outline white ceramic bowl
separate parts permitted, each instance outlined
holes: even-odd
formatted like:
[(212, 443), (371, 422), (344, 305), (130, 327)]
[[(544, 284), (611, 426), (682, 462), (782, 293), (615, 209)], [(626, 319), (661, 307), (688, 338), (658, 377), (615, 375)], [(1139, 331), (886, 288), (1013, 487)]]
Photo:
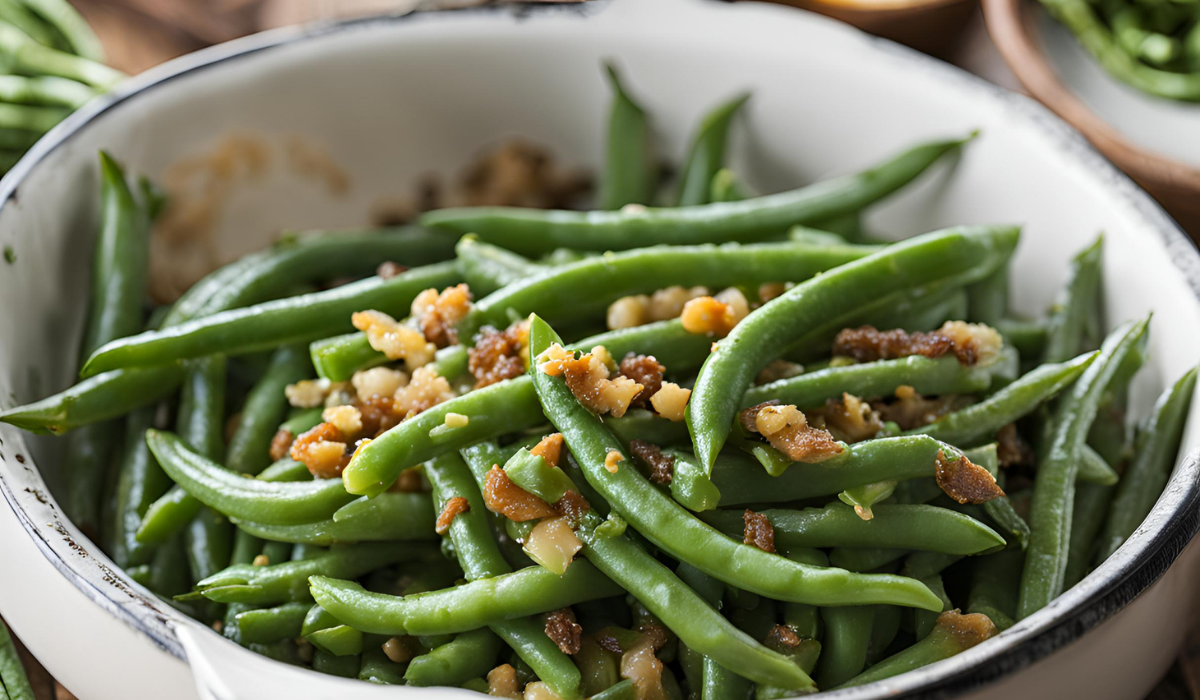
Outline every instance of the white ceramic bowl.
[[(777, 6), (674, 0), (618, 0), (579, 6), (541, 6), (421, 15), (268, 33), (207, 50), (150, 72), (65, 121), (0, 182), (0, 246), (12, 246), (17, 262), (0, 266), (0, 294), (8, 319), (0, 341), (0, 397), (9, 404), (34, 399), (69, 384), (84, 310), (97, 185), (95, 152), (103, 146), (138, 171), (160, 176), (170, 163), (208, 148), (232, 131), (260, 131), (278, 155), (261, 179), (243, 183), (218, 220), (217, 235), (231, 253), (260, 244), (280, 228), (364, 224), (372, 204), (409, 187), (423, 172), (453, 172), (483, 145), (517, 133), (549, 145), (565, 163), (595, 167), (600, 158), (607, 91), (598, 66), (603, 57), (616, 57), (654, 117), (668, 152), (678, 157), (699, 114), (740, 89), (755, 93), (735, 140), (733, 166), (761, 190), (774, 190), (857, 169), (918, 139), (983, 129), (961, 160), (870, 213), (874, 229), (903, 235), (951, 224), (1016, 220), (1027, 224), (1015, 264), (1014, 303), (1019, 311), (1038, 314), (1051, 300), (1071, 254), (1104, 230), (1109, 322), (1155, 312), (1150, 362), (1134, 389), (1133, 407), (1143, 414), (1160, 388), (1198, 361), (1200, 254), (1156, 205), (1043, 108), (942, 64), (822, 18)], [(236, 647), (145, 594), (62, 517), (44, 482), (56, 479), (60, 444), (0, 425), (0, 609), (55, 676), (86, 699), (188, 697), (186, 656), (202, 698), (341, 698), (408, 694), (466, 697), (461, 690), (380, 688), (286, 667)], [(1006, 633), (948, 661), (871, 686), (840, 692), (843, 698), (919, 697), (1141, 697), (1168, 666), (1188, 624), (1198, 556), (1186, 546), (1200, 523), (1197, 449), (1200, 423), (1194, 415), (1184, 440), (1187, 457), (1146, 522), (1118, 553), (1074, 589)], [(282, 166), (288, 133), (322, 144), (350, 176), (350, 192), (338, 197)]]

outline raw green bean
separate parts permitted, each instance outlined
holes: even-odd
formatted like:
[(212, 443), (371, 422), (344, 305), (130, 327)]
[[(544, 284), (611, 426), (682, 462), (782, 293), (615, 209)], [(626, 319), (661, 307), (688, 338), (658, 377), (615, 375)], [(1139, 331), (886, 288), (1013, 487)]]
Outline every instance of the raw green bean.
[(908, 434), (925, 434), (952, 444), (967, 444), (993, 436), (1002, 427), (1027, 414), (1077, 380), (1099, 356), (1097, 352), (1089, 352), (1063, 363), (1043, 365), (1027, 373), (983, 401), (947, 415), (928, 425), (911, 430)]
[(247, 396), (240, 413), (240, 420), (229, 442), (225, 455), (225, 466), (232, 471), (242, 474), (257, 474), (270, 465), (270, 445), (279, 424), (283, 420), (288, 406), (284, 393), (286, 386), (309, 377), (310, 365), (304, 346), (283, 346), (274, 352), (267, 370)]
[[(886, 603), (920, 607), (932, 604), (927, 590), (915, 582), (896, 577), (859, 575), (844, 571), (802, 565), (734, 541), (690, 514), (651, 484), (633, 466), (611, 472), (606, 467), (609, 453), (615, 452), (628, 464), (623, 449), (598, 418), (581, 405), (562, 380), (549, 376), (531, 366), (531, 372), (543, 410), (562, 436), (581, 467), (589, 483), (643, 536), (680, 561), (684, 561), (728, 584), (779, 600), (825, 605), (848, 603)], [(534, 315), (530, 328), (530, 357), (537, 357), (559, 339), (545, 322)], [(529, 486), (510, 473), (512, 480), (528, 490)]]
[(1103, 562), (1130, 536), (1150, 511), (1165, 486), (1176, 460), (1183, 429), (1189, 411), (1197, 380), (1197, 369), (1192, 368), (1159, 397), (1151, 414), (1141, 427), (1135, 445), (1134, 457), (1116, 491), (1100, 540), (1097, 562)]
[(1094, 350), (1096, 345), (1084, 340), (1089, 326), (1099, 325), (1093, 319), (1101, 313), (1101, 273), (1103, 250), (1103, 237), (1099, 237), (1096, 242), (1072, 258), (1069, 281), (1059, 294), (1049, 319), (1046, 346), (1042, 356), (1042, 363), (1062, 363), (1075, 356), (1080, 352)]
[(0, 52), (12, 62), (12, 67), (18, 71), (34, 75), (43, 74), (73, 79), (103, 90), (108, 90), (124, 79), (126, 75), (99, 62), (57, 50), (40, 44), (16, 27), (6, 22), (0, 22)]
[(821, 687), (836, 687), (857, 675), (864, 670), (874, 616), (874, 606), (853, 606), (849, 607), (827, 607), (820, 609), (825, 631), (815, 676)]
[(484, 243), (469, 235), (460, 239), (456, 247), (456, 260), (462, 275), (473, 295), (478, 298), (492, 293), (510, 284), (547, 272), (547, 268), (522, 256), (499, 247)]
[(7, 692), (7, 697), (13, 700), (35, 700), (34, 694), (10, 633), (4, 622), (0, 621), (0, 693)]
[(457, 327), (461, 338), (471, 337), (484, 325), (503, 327), (513, 317), (522, 318), (535, 311), (550, 322), (575, 321), (603, 312), (611, 302), (625, 296), (649, 292), (671, 285), (690, 287), (703, 284), (713, 288), (785, 281), (800, 281), (873, 253), (877, 248), (865, 246), (816, 246), (794, 243), (657, 246), (609, 254), (554, 268), (539, 276), (523, 278), (478, 301), (475, 307)]
[(676, 208), (631, 208), (614, 211), (552, 211), (499, 207), (444, 209), (425, 213), (419, 223), (455, 234), (477, 233), (481, 239), (522, 254), (536, 256), (560, 248), (604, 251), (621, 250), (657, 244), (686, 244), (756, 241), (779, 234), (794, 224), (817, 221), (850, 211), (856, 211), (888, 195), (912, 181), (943, 156), (958, 152), (967, 139), (952, 139), (921, 144), (863, 172), (787, 192), (740, 201)]
[(613, 95), (609, 116), (605, 163), (598, 187), (598, 208), (604, 210), (618, 210), (628, 204), (649, 204), (656, 188), (658, 173), (651, 149), (651, 134), (648, 119), (644, 110), (625, 90), (614, 65), (609, 63), (604, 67)]
[(413, 299), (424, 289), (452, 285), (460, 279), (454, 263), (438, 263), (416, 268), (387, 279), (377, 277), (318, 292), (267, 302), (244, 308), (220, 312), (157, 331), (150, 331), (121, 341), (111, 342), (93, 354), (82, 370), (84, 376), (126, 367), (149, 366), (217, 353), (236, 354), (272, 348), (282, 344), (311, 341), (350, 328), (350, 317), (356, 311), (373, 309), (394, 315), (406, 315)]
[(97, 62), (104, 62), (105, 56), (101, 43), (84, 18), (65, 0), (19, 0), (25, 5), (58, 31), (65, 39), (73, 53), (86, 59)]
[(231, 518), (238, 527), (261, 538), (276, 541), (314, 545), (325, 547), (335, 544), (378, 541), (430, 540), (436, 538), (433, 528), (435, 514), (428, 495), (418, 493), (386, 493), (369, 500), (363, 499), (351, 502), (337, 511), (331, 518), (311, 523), (287, 525), (261, 524), (237, 518)]
[(1070, 392), (1059, 401), (1052, 418), (1053, 431), (1039, 461), (1030, 516), (1031, 535), (1023, 573), (1018, 617), (1022, 619), (1045, 606), (1062, 591), (1064, 580), (1076, 475), (1078, 470), (1079, 454), (1104, 392), (1127, 355), (1146, 342), (1148, 320), (1122, 325), (1107, 338), (1101, 348), (1099, 357), (1072, 386)]
[(910, 647), (882, 661), (838, 686), (842, 688), (863, 685), (899, 675), (953, 656), (984, 641), (997, 633), (996, 627), (987, 620), (978, 618), (969, 621), (954, 613), (944, 613), (938, 620), (932, 632)]
[[(877, 505), (873, 508), (874, 516), (871, 520), (862, 520), (849, 505), (833, 502), (821, 508), (808, 508), (801, 510), (767, 510), (759, 512), (768, 518), (774, 528), (776, 545), (786, 547), (884, 547), (942, 552), (953, 554), (974, 554), (1005, 545), (1003, 538), (981, 522), (951, 510), (927, 505)], [(732, 536), (742, 533), (742, 512), (721, 510), (703, 515), (705, 521)]]
[(485, 675), (495, 666), (502, 642), (492, 631), (485, 627), (460, 634), (454, 640), (412, 660), (404, 674), (407, 684), (413, 686), (457, 686), (474, 677)]
[(311, 580), (311, 591), (318, 603), (346, 623), (365, 632), (396, 635), (450, 634), (467, 631), (495, 622), (553, 611), (578, 602), (620, 595), (623, 590), (586, 562), (576, 561), (560, 577), (539, 565), (471, 582), (452, 588), (401, 597), (369, 592), (354, 583), (324, 576), (314, 576)]
[[(309, 590), (309, 577), (324, 576), (355, 578), (382, 567), (403, 562), (428, 560), (439, 555), (434, 547), (426, 543), (370, 543), (332, 547), (328, 553), (305, 560), (289, 561), (286, 555), (276, 559), (264, 549), (269, 559), (280, 563), (258, 566), (240, 564), (232, 566), (196, 584), (196, 591), (183, 597), (190, 599), (201, 597), (224, 603), (245, 603), (261, 605), (275, 605), (287, 602), (312, 600)], [(335, 612), (340, 620), (345, 617)], [(287, 550), (291, 545), (282, 545)]]
[(240, 613), (234, 618), (242, 644), (263, 643), (271, 643), (287, 639), (294, 639), (300, 636), (303, 623), (312, 605), (306, 602), (293, 602), (273, 607), (252, 609)]
[(1019, 229), (1009, 226), (958, 228), (922, 235), (888, 247), (875, 254), (841, 266), (807, 282), (802, 283), (745, 317), (717, 347), (701, 369), (687, 407), (687, 419), (698, 459), (709, 472), (740, 407), (741, 397), (752, 384), (755, 375), (768, 361), (785, 353), (792, 344), (817, 329), (835, 331), (852, 317), (874, 308), (922, 293), (952, 289), (977, 280), (993, 272), (1009, 258), (1019, 236)]
[(708, 204), (711, 200), (711, 186), (723, 163), (730, 125), (740, 109), (749, 97), (749, 93), (738, 96), (718, 106), (705, 116), (693, 141), (681, 171), (678, 199), (678, 206), (692, 206)]

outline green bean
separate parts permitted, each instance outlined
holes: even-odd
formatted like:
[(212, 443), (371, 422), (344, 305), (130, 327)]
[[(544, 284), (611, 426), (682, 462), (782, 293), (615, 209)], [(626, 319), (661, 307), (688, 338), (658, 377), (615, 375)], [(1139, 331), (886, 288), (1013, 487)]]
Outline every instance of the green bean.
[[(177, 428), (180, 441), (189, 445), (200, 458), (217, 459), (224, 454), (224, 418), (226, 371), (226, 362), (224, 356), (213, 356), (188, 363), (188, 371), (181, 393), (177, 418)], [(209, 509), (191, 510), (193, 517), (180, 515), (181, 520), (192, 519), (184, 533), (190, 567), (195, 581), (204, 579), (229, 565), (233, 538), (233, 528), (224, 515)], [(162, 457), (156, 454), (156, 458), (162, 463)]]
[[(166, 431), (149, 430), (146, 434), (147, 443), (164, 470), (193, 497), (208, 506), (229, 516), (252, 522), (275, 525), (301, 525), (330, 517), (337, 509), (354, 499), (337, 479), (302, 482), (271, 482), (251, 478), (231, 472), (191, 450), (176, 436)], [(143, 541), (154, 541), (153, 533), (145, 532), (139, 539)]]
[(710, 203), (735, 202), (747, 199), (751, 196), (747, 190), (745, 185), (736, 173), (728, 169), (722, 169), (715, 173), (711, 181), (708, 195)]
[(736, 700), (746, 698), (752, 688), (751, 682), (732, 671), (722, 666), (710, 657), (703, 657), (702, 683), (699, 694), (700, 700)]
[(7, 697), (13, 700), (34, 700), (34, 693), (8, 629), (0, 620), (0, 694), (7, 692)]
[(982, 616), (962, 615), (950, 612), (939, 617), (933, 631), (915, 644), (882, 661), (838, 686), (842, 688), (864, 685), (902, 674), (953, 656), (984, 641), (997, 633), (995, 625)]
[(899, 632), (901, 621), (901, 609), (895, 606), (874, 606), (874, 612), (870, 639), (868, 643), (866, 662), (868, 667), (878, 662), (884, 655), (895, 639)]
[(973, 570), (968, 598), (967, 613), (983, 613), (1002, 631), (1014, 625), (1017, 611), (1020, 578), (1024, 555), (1020, 549), (1009, 548), (1000, 552), (974, 558)]
[(124, 79), (126, 75), (96, 61), (66, 53), (40, 44), (16, 27), (6, 22), (0, 22), (0, 50), (12, 63), (12, 67), (18, 71), (31, 74), (46, 74), (75, 80), (103, 90), (108, 90)]
[[(162, 323), (167, 328), (195, 317), (259, 302), (286, 292), (299, 282), (360, 274), (373, 270), (378, 259), (401, 258), (415, 262), (439, 261), (452, 255), (454, 242), (418, 229), (404, 228), (397, 230), (338, 231), (287, 235), (268, 249), (248, 255), (206, 276), (181, 296)], [(110, 372), (95, 376), (41, 401), (0, 412), (0, 420), (36, 433), (62, 433), (79, 426), (116, 417), (170, 395), (183, 379), (183, 368), (173, 364), (144, 369)]]
[(98, 94), (93, 89), (81, 83), (72, 80), (50, 76), (32, 77), (9, 75), (0, 75), (0, 100), (11, 103), (41, 105), (77, 109)]
[(270, 465), (270, 445), (277, 428), (287, 409), (287, 402), (283, 392), (286, 386), (308, 377), (311, 368), (303, 346), (283, 346), (274, 352), (267, 370), (246, 397), (237, 427), (232, 436), (225, 454), (225, 466), (232, 471), (242, 474), (257, 474)]
[(217, 353), (236, 354), (272, 348), (287, 343), (306, 342), (350, 328), (350, 317), (357, 310), (374, 309), (394, 315), (407, 313), (413, 299), (425, 288), (452, 285), (460, 279), (453, 263), (437, 263), (404, 272), (389, 279), (373, 278), (318, 292), (267, 302), (244, 308), (220, 312), (157, 331), (151, 331), (120, 341), (109, 343), (91, 356), (82, 371), (84, 376), (126, 367), (149, 366)]
[(388, 638), (377, 635), (366, 635), (364, 641), (364, 649), (358, 679), (378, 684), (389, 685), (405, 685), (403, 674), (408, 662), (402, 663), (393, 662), (382, 649), (382, 644), (386, 642)]
[(459, 240), (456, 246), (456, 260), (463, 278), (476, 298), (488, 295), (508, 285), (546, 272), (547, 268), (517, 254), (496, 246), (481, 242), (476, 237), (469, 235)]
[(324, 576), (314, 576), (311, 580), (311, 591), (318, 603), (346, 623), (365, 632), (396, 635), (450, 634), (467, 631), (495, 622), (553, 611), (581, 601), (598, 599), (621, 594), (621, 589), (586, 562), (574, 562), (561, 577), (539, 566), (474, 581), (453, 588), (400, 597), (369, 592), (354, 583)]
[(954, 444), (968, 444), (980, 439), (992, 436), (1002, 427), (1027, 414), (1077, 380), (1099, 356), (1097, 352), (1089, 352), (1063, 363), (1043, 365), (1027, 373), (983, 401), (947, 415), (928, 425), (911, 430), (908, 434), (923, 434)]
[(967, 318), (973, 322), (982, 323), (994, 327), (1006, 317), (1008, 310), (1009, 277), (1010, 273), (1009, 266), (1005, 265), (989, 276), (969, 287), (968, 292), (969, 307)]
[(371, 347), (365, 333), (355, 332), (314, 341), (309, 345), (311, 361), (319, 377), (335, 382), (349, 381), (356, 372), (390, 362), (387, 356)]
[[(820, 508), (808, 508), (801, 510), (767, 510), (759, 512), (768, 518), (774, 528), (776, 545), (786, 547), (884, 547), (942, 552), (953, 554), (974, 554), (1005, 545), (1003, 538), (981, 522), (948, 509), (925, 505), (875, 505), (872, 520), (862, 520), (850, 506), (834, 502)], [(742, 513), (733, 511), (715, 511), (702, 516), (705, 521), (731, 536), (742, 533)]]
[(1042, 608), (1061, 592), (1064, 579), (1074, 493), (1080, 450), (1104, 393), (1125, 358), (1135, 348), (1145, 343), (1149, 319), (1121, 326), (1106, 339), (1096, 362), (1092, 363), (1072, 387), (1070, 393), (1060, 400), (1052, 419), (1053, 431), (1039, 461), (1030, 516), (1031, 535), (1023, 574), (1018, 616), (1022, 619)]
[(325, 576), (355, 578), (382, 567), (403, 562), (428, 560), (438, 555), (435, 548), (426, 543), (371, 543), (332, 547), (327, 553), (306, 560), (288, 561), (286, 555), (275, 559), (263, 549), (269, 560), (281, 562), (264, 566), (234, 565), (196, 584), (196, 590), (182, 598), (193, 599), (201, 597), (221, 603), (244, 603), (262, 605), (276, 605), (288, 602), (311, 601), (308, 582), (311, 576)]
[(651, 132), (645, 111), (625, 90), (614, 65), (609, 63), (604, 66), (613, 96), (609, 117), (605, 163), (598, 187), (598, 209), (617, 210), (628, 204), (649, 204), (657, 186), (658, 173), (651, 150)]
[(849, 607), (827, 607), (820, 609), (825, 630), (815, 676), (822, 687), (834, 687), (847, 681), (863, 671), (865, 666), (875, 609), (871, 606), (853, 606)]
[(84, 18), (65, 0), (19, 0), (58, 31), (63, 36), (73, 52), (79, 56), (97, 62), (103, 62), (105, 58), (101, 43)]
[(325, 547), (335, 544), (380, 541), (430, 540), (436, 538), (433, 529), (435, 514), (427, 494), (411, 493), (386, 493), (372, 499), (353, 501), (340, 509), (330, 518), (312, 523), (285, 525), (264, 524), (247, 521), (236, 517), (231, 519), (238, 527), (259, 537), (275, 541), (314, 545)]
[[(458, 450), (472, 443), (495, 438), (541, 424), (545, 422), (529, 377), (522, 376), (494, 384), (444, 402), (405, 421), (358, 449), (341, 476), (347, 490), (353, 494), (374, 495), (385, 490), (403, 470), (446, 452)], [(572, 347), (583, 349), (603, 344), (615, 358), (630, 352), (653, 354), (660, 362), (681, 370), (697, 367), (707, 353), (711, 341), (705, 336), (688, 333), (677, 320), (605, 333), (579, 342)], [(430, 432), (444, 423), (446, 414), (452, 412), (468, 416), (469, 425), (440, 433)]]
[(260, 643), (270, 643), (299, 637), (305, 618), (312, 606), (306, 602), (292, 602), (273, 607), (246, 610), (235, 616), (235, 621), (241, 641), (245, 644)]
[[(72, 110), (59, 107), (47, 107), (9, 104), (0, 104), (0, 128), (9, 129), (23, 129), (43, 133), (51, 129), (69, 115)], [(4, 31), (0, 26), (0, 38)]]
[(459, 686), (470, 678), (484, 675), (494, 667), (501, 645), (500, 639), (489, 629), (483, 628), (461, 633), (452, 641), (413, 659), (405, 672), (404, 677), (409, 686)]
[(300, 634), (316, 648), (334, 656), (346, 656), (362, 654), (363, 646), (363, 632), (342, 623), (319, 605), (313, 605), (303, 620)]
[(10, 23), (41, 44), (61, 49), (66, 48), (63, 42), (59, 41), (52, 30), (45, 23), (18, 0), (0, 0), (0, 20)]
[(116, 512), (109, 536), (113, 543), (110, 554), (117, 565), (123, 568), (149, 563), (153, 550), (136, 539), (136, 534), (142, 518), (152, 502), (166, 491), (170, 484), (170, 480), (156, 462), (144, 440), (145, 431), (151, 427), (155, 412), (155, 408), (147, 407), (133, 412), (127, 420), (116, 495)]
[[(924, 610), (914, 611), (912, 620), (914, 637), (918, 640), (925, 638), (935, 629), (940, 613), (955, 609), (946, 592), (940, 573), (929, 573), (920, 579), (944, 601), (942, 611), (934, 612)], [(905, 566), (907, 570), (908, 561)]]
[(829, 557), (831, 565), (851, 571), (860, 572), (868, 572), (880, 570), (908, 554), (908, 550), (893, 548), (873, 548), (835, 548), (831, 550)]
[(705, 116), (693, 141), (681, 172), (677, 206), (692, 206), (708, 204), (711, 200), (711, 184), (722, 167), (725, 153), (729, 126), (749, 96), (746, 92), (718, 106)]
[[(235, 530), (233, 544), (229, 562), (230, 566), (241, 564), (245, 565), (252, 564), (257, 557), (264, 552), (265, 543), (260, 539), (241, 530)], [(240, 645), (247, 645), (251, 643), (244, 639), (238, 621), (238, 616), (245, 612), (257, 609), (254, 605), (236, 604), (226, 605), (224, 614), (222, 634), (227, 638)], [(284, 637), (270, 641), (278, 642)]]
[(919, 294), (951, 289), (977, 280), (993, 272), (1009, 257), (1020, 233), (1016, 227), (997, 226), (952, 229), (926, 234), (888, 247), (879, 252), (833, 269), (815, 279), (799, 284), (746, 317), (718, 344), (700, 372), (687, 407), (687, 419), (698, 459), (709, 472), (733, 422), (742, 398), (759, 369), (771, 359), (785, 353), (789, 346), (817, 329), (834, 331), (858, 313)]
[(1046, 325), (1040, 321), (1029, 321), (1011, 318), (1003, 318), (998, 321), (994, 327), (1000, 332), (1006, 342), (1017, 349), (1021, 358), (1030, 358), (1039, 357), (1044, 353), (1048, 337)]
[(480, 300), (458, 327), (460, 337), (470, 337), (484, 325), (505, 326), (511, 317), (523, 317), (534, 311), (551, 321), (573, 321), (603, 312), (610, 303), (624, 296), (648, 292), (672, 285), (721, 287), (784, 281), (800, 281), (870, 254), (876, 248), (863, 246), (815, 246), (793, 243), (679, 246), (659, 246), (609, 254), (552, 269), (542, 275), (523, 278)]
[(686, 425), (681, 422), (667, 420), (648, 410), (640, 409), (631, 409), (620, 417), (605, 416), (605, 425), (626, 445), (635, 440), (640, 440), (661, 446), (686, 444), (689, 440)]
[(190, 576), (182, 532), (156, 547), (151, 565), (150, 578), (147, 588), (161, 596), (173, 596), (189, 590), (192, 582)]
[(1057, 298), (1049, 320), (1046, 347), (1042, 356), (1042, 363), (1061, 363), (1077, 355), (1080, 351), (1095, 350), (1095, 345), (1085, 340), (1088, 327), (1099, 325), (1093, 319), (1100, 314), (1101, 274), (1103, 247), (1103, 236), (1072, 259), (1069, 281)]
[(592, 695), (590, 700), (634, 700), (637, 696), (637, 691), (632, 681), (627, 679), (616, 683), (610, 686), (606, 689)]
[(289, 457), (284, 457), (266, 469), (257, 477), (261, 480), (271, 482), (284, 482), (309, 481), (314, 478), (308, 470), (307, 466), (300, 462), (296, 462)]
[[(781, 403), (794, 405), (803, 410), (823, 406), (826, 400), (841, 397), (843, 392), (862, 398), (887, 397), (893, 395), (898, 386), (909, 385), (922, 394), (968, 394), (984, 392), (990, 387), (994, 372), (1008, 369), (1008, 361), (999, 359), (985, 366), (964, 366), (952, 354), (935, 359), (913, 355), (904, 358), (825, 368), (754, 387), (746, 391), (741, 402), (741, 407), (749, 407), (771, 399), (778, 399)], [(1011, 353), (1011, 364), (1015, 365), (1016, 355)]]
[(423, 214), (419, 223), (456, 234), (475, 233), (483, 240), (522, 254), (536, 256), (558, 248), (605, 251), (622, 250), (656, 244), (690, 244), (761, 240), (783, 232), (791, 225), (822, 220), (849, 211), (857, 211), (908, 184), (943, 156), (958, 152), (967, 139), (954, 139), (921, 144), (861, 173), (819, 183), (793, 191), (735, 202), (726, 202), (690, 207), (666, 208), (632, 208), (615, 211), (574, 212), (495, 207), (444, 209)]
[[(663, 453), (672, 459), (672, 479), (669, 487), (672, 498), (687, 509), (697, 513), (712, 510), (720, 505), (722, 495), (709, 476), (690, 453), (679, 450), (667, 450)], [(629, 444), (623, 438), (622, 444)]]
[(40, 133), (19, 129), (0, 129), (0, 148), (7, 150), (12, 150), (21, 152), (22, 154), (35, 143), (40, 137)]
[[(560, 433), (584, 472), (588, 482), (640, 533), (662, 550), (728, 584), (776, 599), (822, 605), (846, 603), (889, 603), (918, 607), (931, 604), (928, 592), (921, 585), (896, 577), (858, 575), (839, 570), (805, 566), (736, 542), (696, 518), (657, 489), (634, 468), (617, 469), (614, 474), (605, 467), (611, 451), (628, 461), (618, 442), (597, 417), (579, 403), (564, 382), (532, 368), (531, 372), (543, 410)], [(530, 324), (530, 357), (536, 357), (558, 339), (547, 324), (535, 315)], [(514, 481), (529, 491), (529, 486), (510, 473)]]
[[(946, 569), (963, 559), (963, 555), (931, 551), (915, 551), (906, 556), (904, 564), (901, 570), (904, 575), (923, 580), (939, 575)], [(939, 595), (944, 596), (942, 591)]]
[(1197, 370), (1192, 368), (1158, 398), (1151, 414), (1140, 428), (1135, 445), (1134, 457), (1116, 491), (1100, 540), (1097, 562), (1103, 562), (1130, 536), (1150, 511), (1165, 486), (1175, 462), (1184, 426), (1196, 386)]
[(346, 678), (356, 678), (362, 661), (358, 656), (339, 656), (327, 653), (318, 649), (313, 652), (312, 669), (318, 672)]

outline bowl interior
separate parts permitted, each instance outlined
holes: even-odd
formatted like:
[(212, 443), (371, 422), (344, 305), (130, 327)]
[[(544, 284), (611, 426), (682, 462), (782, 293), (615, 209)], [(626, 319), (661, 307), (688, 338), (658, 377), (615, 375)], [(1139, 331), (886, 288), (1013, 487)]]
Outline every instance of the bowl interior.
[[(178, 163), (234, 158), (233, 186), (220, 185), (200, 230), (218, 242), (203, 260), (174, 260), (178, 264), (213, 264), (260, 246), (284, 229), (370, 224), (372, 213), (412, 188), (428, 172), (452, 174), (487, 145), (517, 134), (547, 146), (563, 164), (595, 168), (601, 160), (607, 93), (600, 62), (612, 58), (623, 68), (627, 84), (652, 114), (664, 155), (677, 163), (700, 116), (711, 106), (744, 89), (754, 94), (735, 133), (730, 165), (760, 191), (776, 191), (863, 168), (920, 139), (982, 131), (962, 157), (871, 212), (866, 222), (877, 232), (900, 237), (955, 224), (1013, 221), (1026, 225), (1014, 265), (1012, 304), (1021, 314), (1040, 315), (1052, 301), (1072, 255), (1104, 231), (1108, 323), (1154, 314), (1149, 362), (1135, 385), (1131, 410), (1143, 415), (1161, 388), (1195, 364), (1200, 338), (1200, 256), (1151, 202), (1045, 111), (940, 64), (819, 17), (768, 5), (732, 6), (695, 0), (630, 0), (573, 8), (550, 8), (531, 17), (505, 11), (447, 14), (355, 23), (334, 31), (317, 29), (303, 42), (286, 33), (221, 47), (144, 77), (124, 92), (71, 119), (33, 153), (4, 183), (17, 187), (0, 209), (0, 245), (12, 247), (17, 259), (0, 276), (0, 299), (8, 300), (10, 332), (0, 335), (0, 395), (8, 405), (34, 400), (71, 383), (86, 302), (92, 232), (96, 216), (96, 150), (106, 148), (135, 171), (156, 177), (179, 176)], [(0, 425), (5, 450), (30, 447), (42, 476), (57, 479), (60, 440), (31, 438)], [(1183, 444), (1187, 452), (1200, 446), (1200, 416), (1192, 415)], [(44, 506), (10, 488), (10, 500), (35, 512)], [(660, 28), (682, 16), (688, 31), (664, 34)], [(16, 479), (16, 465), (4, 460), (0, 474)]]

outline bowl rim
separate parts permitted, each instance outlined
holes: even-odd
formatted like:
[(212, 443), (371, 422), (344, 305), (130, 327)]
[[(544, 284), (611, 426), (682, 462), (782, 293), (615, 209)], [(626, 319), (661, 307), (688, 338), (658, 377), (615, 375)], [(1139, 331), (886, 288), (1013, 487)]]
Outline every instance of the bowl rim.
[[(1162, 576), (1200, 528), (1200, 453), (1199, 449), (1183, 458), (1153, 509), (1131, 538), (1103, 565), (1046, 607), (1000, 635), (944, 661), (875, 683), (828, 693), (835, 698), (944, 698), (979, 689), (1058, 650), (1111, 617)], [(0, 182), (0, 210), (16, 197), (22, 183), (40, 162), (114, 107), (184, 76), (270, 50), (349, 31), (436, 19), (483, 16), (501, 21), (525, 19), (533, 15), (566, 14), (584, 18), (609, 6), (613, 0), (594, 0), (589, 4), (532, 2), (396, 15), (381, 15), (270, 30), (182, 56), (130, 79), (110, 94), (97, 98), (59, 124), (40, 140)], [(827, 30), (856, 34), (874, 50), (953, 85), (965, 96), (985, 100), (1017, 118), (1061, 149), (1061, 155), (1105, 185), (1158, 234), (1174, 265), (1182, 271), (1196, 297), (1200, 300), (1200, 253), (1193, 242), (1149, 195), (1111, 164), (1065, 122), (1037, 102), (913, 50), (807, 12), (801, 21), (827, 22)], [(178, 624), (203, 627), (164, 605), (114, 567), (104, 555), (87, 556), (87, 542), (76, 542), (74, 526), (59, 520), (54, 500), (36, 489), (24, 489), (55, 519), (48, 531), (35, 524), (5, 473), (26, 472), (34, 487), (45, 487), (31, 460), (19, 470), (0, 453), (0, 493), (48, 561), (90, 599), (176, 657), (187, 659), (174, 629)], [(740, 3), (736, 11), (769, 15), (776, 21), (797, 21), (796, 9), (757, 3)], [(692, 2), (695, 6), (720, 4), (713, 2)], [(129, 606), (124, 598), (133, 598), (139, 605)]]

